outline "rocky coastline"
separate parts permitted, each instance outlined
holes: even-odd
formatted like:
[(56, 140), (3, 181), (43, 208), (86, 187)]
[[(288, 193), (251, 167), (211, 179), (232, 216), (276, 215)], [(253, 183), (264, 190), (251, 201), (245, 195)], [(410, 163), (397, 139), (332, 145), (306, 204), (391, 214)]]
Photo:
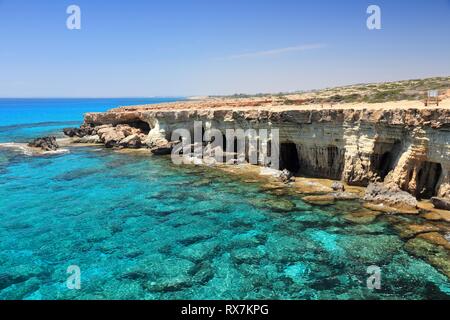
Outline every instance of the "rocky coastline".
[[(267, 176), (266, 187), (268, 193), (279, 193), (291, 192), (301, 195), (304, 201), (316, 205), (333, 205), (341, 201), (363, 201), (362, 212), (348, 214), (348, 221), (352, 223), (368, 223), (381, 215), (390, 220), (406, 242), (405, 248), (412, 254), (429, 262), (450, 278), (450, 213), (449, 209), (450, 197), (450, 108), (395, 108), (382, 110), (366, 107), (323, 109), (309, 109), (293, 106), (275, 108), (255, 103), (248, 105), (243, 100), (230, 107), (198, 101), (192, 102), (146, 106), (122, 107), (102, 113), (89, 113), (85, 115), (84, 122), (80, 128), (68, 128), (63, 131), (75, 144), (99, 144), (119, 150), (146, 150), (155, 155), (170, 154), (180, 141), (171, 141), (171, 133), (178, 128), (193, 130), (193, 121), (201, 121), (207, 129), (213, 127), (222, 130), (240, 128), (279, 128), (283, 168), (279, 171), (252, 165), (216, 165), (220, 170), (240, 175), (245, 180), (254, 181)], [(415, 215), (422, 222), (405, 224), (400, 215)], [(289, 203), (274, 204), (274, 210), (289, 210)]]
[(386, 189), (375, 196), (366, 195), (366, 200), (377, 202), (384, 201), (396, 206), (416, 207), (414, 200), (431, 199), (436, 208), (448, 210), (450, 205), (450, 109), (444, 108), (387, 109), (382, 110), (363, 107), (357, 108), (304, 109), (293, 106), (276, 108), (253, 102), (249, 105), (244, 100), (222, 105), (208, 102), (192, 102), (165, 104), (153, 106), (138, 106), (117, 108), (103, 113), (86, 113), (82, 127), (65, 129), (64, 133), (78, 143), (98, 143), (110, 148), (147, 148), (154, 154), (170, 154), (177, 141), (170, 141), (171, 133), (178, 128), (193, 130), (193, 121), (202, 121), (205, 128), (216, 128), (222, 131), (238, 128), (278, 128), (280, 132), (281, 154), (283, 168), (295, 176), (330, 179), (343, 182), (349, 185), (365, 187), (377, 185)]

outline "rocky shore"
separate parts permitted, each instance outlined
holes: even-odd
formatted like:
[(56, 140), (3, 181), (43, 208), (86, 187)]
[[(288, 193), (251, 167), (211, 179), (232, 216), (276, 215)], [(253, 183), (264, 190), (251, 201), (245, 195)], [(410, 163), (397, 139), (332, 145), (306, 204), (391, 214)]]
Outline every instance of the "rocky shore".
[[(280, 133), (280, 158), (283, 168), (294, 175), (331, 179), (344, 182), (349, 185), (366, 187), (374, 183), (381, 183), (389, 192), (379, 192), (375, 197), (368, 195), (365, 199), (376, 202), (384, 201), (390, 204), (411, 207), (415, 206), (413, 199), (432, 199), (436, 208), (448, 210), (450, 201), (450, 108), (399, 108), (373, 109), (368, 106), (346, 106), (323, 109), (312, 108), (308, 110), (303, 106), (273, 106), (266, 100), (229, 99), (223, 102), (211, 101), (180, 102), (157, 105), (124, 107), (101, 113), (87, 113), (82, 127), (65, 129), (64, 133), (79, 143), (100, 143), (109, 148), (148, 148), (155, 154), (169, 154), (177, 142), (170, 141), (172, 132), (179, 127), (193, 131), (194, 121), (202, 121), (204, 128), (215, 128), (222, 131), (239, 128), (267, 129), (278, 128)], [(402, 190), (410, 195), (409, 199)], [(394, 199), (392, 194), (399, 194)]]

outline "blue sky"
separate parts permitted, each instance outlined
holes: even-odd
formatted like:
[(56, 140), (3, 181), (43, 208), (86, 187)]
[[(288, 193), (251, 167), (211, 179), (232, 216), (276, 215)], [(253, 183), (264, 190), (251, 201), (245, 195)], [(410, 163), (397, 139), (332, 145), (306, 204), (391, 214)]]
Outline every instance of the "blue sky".
[[(446, 75), (450, 75), (450, 0), (347, 0), (343, 1), (323, 0), (308, 1), (292, 0), (153, 0), (104, 1), (96, 0), (0, 0), (0, 97), (91, 97), (176, 96), (290, 91), (357, 83), (384, 81)], [(366, 28), (367, 8), (371, 4), (380, 5), (382, 12), (382, 30), (371, 31)], [(66, 8), (73, 3), (81, 7), (82, 30), (67, 30), (66, 25)]]

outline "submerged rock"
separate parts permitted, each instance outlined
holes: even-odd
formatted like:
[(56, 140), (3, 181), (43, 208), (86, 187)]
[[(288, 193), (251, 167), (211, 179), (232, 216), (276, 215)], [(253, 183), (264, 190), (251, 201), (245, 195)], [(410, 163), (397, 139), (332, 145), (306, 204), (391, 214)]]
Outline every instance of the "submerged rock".
[(251, 203), (257, 207), (267, 208), (275, 212), (288, 212), (294, 210), (296, 207), (295, 203), (292, 202), (286, 199), (260, 199), (256, 200), (252, 200)]
[(214, 275), (214, 270), (210, 262), (200, 262), (194, 266), (190, 272), (190, 274), (192, 277), (192, 281), (196, 284), (204, 285), (212, 279), (213, 279)]
[(251, 248), (242, 248), (234, 250), (231, 253), (231, 257), (235, 263), (256, 263), (260, 260), (265, 256), (265, 251), (264, 253), (263, 247), (255, 247)]
[(381, 213), (379, 212), (365, 209), (361, 209), (361, 210), (354, 212), (349, 213), (344, 215), (343, 218), (347, 221), (358, 224), (368, 224), (373, 222)]
[(45, 151), (56, 151), (59, 147), (55, 137), (51, 136), (52, 137), (44, 137), (35, 139), (31, 142), (27, 146), (38, 148), (40, 148)]
[(381, 183), (372, 183), (367, 187), (365, 195), (363, 199), (377, 204), (386, 204), (393, 207), (403, 209), (416, 209), (418, 204), (417, 199), (413, 196), (405, 191), (402, 190), (396, 186), (387, 186)]
[(443, 273), (450, 279), (450, 251), (443, 246), (437, 245), (431, 242), (430, 236), (419, 235), (419, 236), (415, 238), (408, 241), (405, 246), (405, 249), (412, 254), (423, 259), (438, 269)]
[(196, 262), (211, 259), (213, 258), (219, 247), (215, 241), (202, 241), (188, 246), (183, 248), (180, 252), (180, 257)]
[(416, 224), (412, 223), (414, 224), (404, 224), (394, 225), (394, 228), (398, 230), (399, 232), (400, 237), (405, 238), (412, 238), (421, 234), (430, 233), (440, 231), (440, 228), (432, 224), (426, 223), (420, 224)]
[(438, 232), (429, 232), (427, 233), (423, 233), (418, 235), (417, 237), (425, 240), (436, 245), (437, 245), (441, 246), (450, 251), (450, 243), (448, 239), (445, 236)]
[(172, 258), (162, 255), (153, 255), (148, 257), (139, 264), (128, 269), (125, 273), (120, 276), (124, 279), (138, 280), (142, 283), (144, 288), (152, 292), (164, 292), (177, 291), (189, 287), (193, 285), (192, 275), (195, 268), (195, 264), (185, 259)]
[(334, 204), (336, 199), (335, 198), (333, 195), (310, 195), (312, 196), (307, 196), (302, 198), (302, 200), (310, 204), (315, 205), (325, 206)]
[(395, 236), (391, 235), (371, 235), (371, 236), (363, 239), (360, 237), (351, 236), (342, 238), (339, 243), (342, 247), (346, 249), (347, 254), (354, 260), (364, 265), (382, 265), (387, 263), (398, 253), (399, 253), (404, 243)]
[(162, 278), (157, 281), (149, 281), (143, 286), (148, 290), (154, 292), (167, 292), (178, 291), (192, 286), (193, 284), (192, 280), (190, 276), (180, 275), (173, 278)]

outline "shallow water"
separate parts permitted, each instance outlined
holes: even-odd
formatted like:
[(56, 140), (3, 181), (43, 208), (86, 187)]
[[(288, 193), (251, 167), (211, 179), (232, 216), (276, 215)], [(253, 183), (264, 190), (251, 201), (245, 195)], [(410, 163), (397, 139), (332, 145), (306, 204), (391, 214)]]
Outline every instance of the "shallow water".
[[(382, 219), (367, 225), (352, 224), (342, 219), (342, 213), (359, 208), (356, 203), (342, 203), (332, 207), (313, 207), (292, 196), (279, 197), (261, 192), (261, 185), (244, 183), (236, 177), (230, 177), (211, 169), (174, 167), (169, 159), (138, 155), (122, 154), (98, 148), (71, 148), (71, 153), (56, 156), (28, 157), (1, 151), (0, 174), (0, 299), (105, 299), (294, 299), (441, 298), (450, 292), (449, 281), (431, 266), (403, 251), (403, 243)], [(366, 268), (375, 264), (383, 269), (382, 289), (374, 292), (366, 288)], [(69, 290), (66, 286), (66, 268), (77, 264), (81, 270), (81, 290)], [(273, 203), (280, 200), (291, 201), (296, 207), (288, 212)]]
[[(245, 183), (239, 178), (213, 169), (174, 166), (168, 158), (134, 154), (124, 154), (96, 147), (72, 147), (69, 154), (29, 157), (11, 150), (0, 149), (0, 299), (393, 299), (450, 298), (450, 281), (431, 265), (405, 252), (404, 244), (384, 217), (380, 215), (373, 223), (357, 224), (344, 220), (344, 214), (361, 209), (359, 202), (340, 202), (328, 207), (312, 206), (291, 195), (278, 196), (264, 192), (261, 183)], [(374, 264), (382, 269), (381, 290), (367, 290), (367, 268)], [(81, 290), (69, 290), (66, 285), (67, 267), (77, 265), (81, 270)], [(8, 137), (14, 134), (23, 139), (38, 128), (51, 132), (60, 127), (30, 126), (22, 132), (4, 130), (0, 135)]]

